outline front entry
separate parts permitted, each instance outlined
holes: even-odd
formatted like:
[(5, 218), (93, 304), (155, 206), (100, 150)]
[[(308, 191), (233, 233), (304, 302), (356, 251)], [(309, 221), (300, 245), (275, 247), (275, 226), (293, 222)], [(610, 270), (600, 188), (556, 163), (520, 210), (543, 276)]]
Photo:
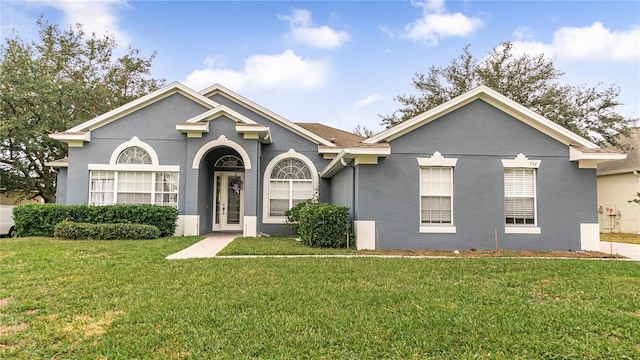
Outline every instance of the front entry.
[(224, 231), (226, 230), (239, 231), (243, 229), (242, 224), (244, 213), (244, 173), (231, 171), (214, 171), (214, 193), (213, 205), (214, 209), (213, 216), (213, 231)]

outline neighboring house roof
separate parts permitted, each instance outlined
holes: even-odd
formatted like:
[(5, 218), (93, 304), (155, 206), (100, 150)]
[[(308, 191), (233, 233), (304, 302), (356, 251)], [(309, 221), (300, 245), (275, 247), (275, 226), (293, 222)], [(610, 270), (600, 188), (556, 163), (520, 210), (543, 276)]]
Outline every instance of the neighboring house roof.
[(597, 175), (608, 175), (633, 172), (634, 171), (640, 171), (640, 128), (637, 127), (632, 129), (629, 136), (620, 138), (619, 140), (621, 144), (631, 146), (631, 150), (628, 151), (626, 159), (609, 161), (598, 164), (597, 169)]

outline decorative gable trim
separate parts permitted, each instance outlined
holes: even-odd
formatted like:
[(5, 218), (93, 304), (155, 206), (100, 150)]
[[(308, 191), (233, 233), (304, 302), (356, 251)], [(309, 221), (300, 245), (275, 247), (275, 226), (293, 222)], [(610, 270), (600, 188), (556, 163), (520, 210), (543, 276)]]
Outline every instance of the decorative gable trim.
[(520, 153), (513, 159), (501, 159), (504, 168), (533, 168), (538, 169), (541, 164), (541, 160), (531, 160), (527, 158), (524, 154)]
[(336, 147), (336, 145), (325, 139), (307, 130), (296, 124), (273, 112), (230, 90), (219, 84), (214, 84), (214, 85), (201, 91), (200, 94), (208, 98), (214, 95), (218, 94), (237, 102), (274, 122), (279, 124), (296, 134), (316, 144), (331, 147)]
[(233, 149), (238, 152), (241, 157), (244, 164), (244, 168), (248, 170), (251, 169), (251, 160), (248, 154), (244, 149), (244, 148), (237, 143), (227, 139), (224, 135), (220, 135), (218, 139), (209, 142), (202, 146), (197, 152), (194, 157), (192, 164), (192, 169), (199, 169), (200, 163), (202, 159), (206, 154), (209, 150), (218, 147), (229, 147)]
[(457, 163), (457, 158), (444, 158), (440, 152), (436, 151), (431, 157), (427, 158), (417, 158), (417, 161), (420, 167), (434, 167), (438, 166), (445, 167), (455, 167)]
[(617, 152), (605, 149), (587, 149), (571, 146), (569, 149), (569, 155), (570, 161), (578, 161), (579, 168), (584, 168), (597, 169), (597, 163), (606, 160), (626, 160), (627, 154)]
[(482, 100), (545, 134), (566, 145), (578, 145), (587, 148), (595, 149), (599, 147), (595, 144), (565, 128), (547, 119), (523, 106), (499, 93), (485, 86), (480, 86), (444, 103), (413, 118), (380, 133), (363, 141), (363, 143), (372, 144), (393, 140), (416, 129), (457, 109), (478, 99)]

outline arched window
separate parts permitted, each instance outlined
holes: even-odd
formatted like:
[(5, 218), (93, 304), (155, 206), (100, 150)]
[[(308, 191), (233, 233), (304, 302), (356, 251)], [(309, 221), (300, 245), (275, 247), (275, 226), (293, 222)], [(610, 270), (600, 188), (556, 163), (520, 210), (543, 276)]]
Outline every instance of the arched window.
[(119, 154), (115, 164), (152, 164), (152, 160), (148, 152), (142, 148), (138, 146), (132, 146), (125, 149)]
[(267, 222), (280, 222), (284, 221), (285, 212), (297, 204), (305, 201), (314, 197), (314, 191), (317, 185), (318, 180), (317, 173), (312, 163), (301, 155), (291, 151), (275, 158), (267, 168), (268, 181), (264, 181), (267, 188), (268, 199), (265, 199), (265, 217)]
[(236, 156), (232, 155), (226, 155), (217, 160), (214, 166), (214, 167), (223, 168), (244, 168), (244, 165), (241, 159)]

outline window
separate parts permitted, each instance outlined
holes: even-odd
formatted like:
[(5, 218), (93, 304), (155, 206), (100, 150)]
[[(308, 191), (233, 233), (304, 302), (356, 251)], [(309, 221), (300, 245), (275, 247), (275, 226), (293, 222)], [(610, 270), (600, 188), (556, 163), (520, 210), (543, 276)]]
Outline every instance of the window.
[(288, 152), (277, 156), (268, 164), (265, 170), (264, 183), (263, 221), (267, 223), (283, 223), (285, 220), (285, 212), (297, 204), (305, 201), (314, 197), (318, 182), (318, 174), (313, 164), (309, 159), (293, 150), (289, 150)]
[(536, 225), (535, 213), (535, 200), (536, 196), (535, 191), (535, 169), (510, 168), (505, 170), (504, 177), (505, 201), (505, 221), (507, 225)]
[(297, 204), (313, 197), (313, 183), (311, 173), (308, 167), (300, 160), (293, 158), (287, 158), (277, 163), (271, 172), (270, 179), (269, 200), (270, 198), (270, 217), (282, 217), (286, 211)]
[(133, 171), (91, 171), (90, 176), (90, 205), (133, 204), (150, 204), (165, 205), (177, 207), (178, 185), (178, 179), (179, 177), (177, 172), (155, 172)]
[(513, 159), (503, 159), (502, 162), (504, 169), (504, 199), (505, 233), (510, 234), (540, 234), (542, 230), (538, 227), (537, 208), (537, 195), (536, 182), (537, 170), (541, 164), (541, 160), (531, 160), (521, 153)]
[(421, 168), (421, 224), (452, 224), (452, 177), (453, 175), (452, 168), (444, 167), (430, 167), (428, 168)]
[(121, 152), (117, 159), (116, 164), (152, 164), (151, 158), (148, 152), (142, 148), (138, 146), (132, 146), (127, 148)]
[(420, 170), (420, 233), (455, 233), (457, 229), (453, 225), (453, 170), (457, 162), (456, 158), (444, 158), (437, 150), (430, 158), (417, 158)]
[(120, 145), (112, 152), (109, 164), (89, 164), (89, 205), (134, 204), (156, 204), (178, 207), (179, 176), (179, 166), (165, 165), (158, 165), (158, 157), (152, 147), (141, 141), (136, 136), (130, 140)]

